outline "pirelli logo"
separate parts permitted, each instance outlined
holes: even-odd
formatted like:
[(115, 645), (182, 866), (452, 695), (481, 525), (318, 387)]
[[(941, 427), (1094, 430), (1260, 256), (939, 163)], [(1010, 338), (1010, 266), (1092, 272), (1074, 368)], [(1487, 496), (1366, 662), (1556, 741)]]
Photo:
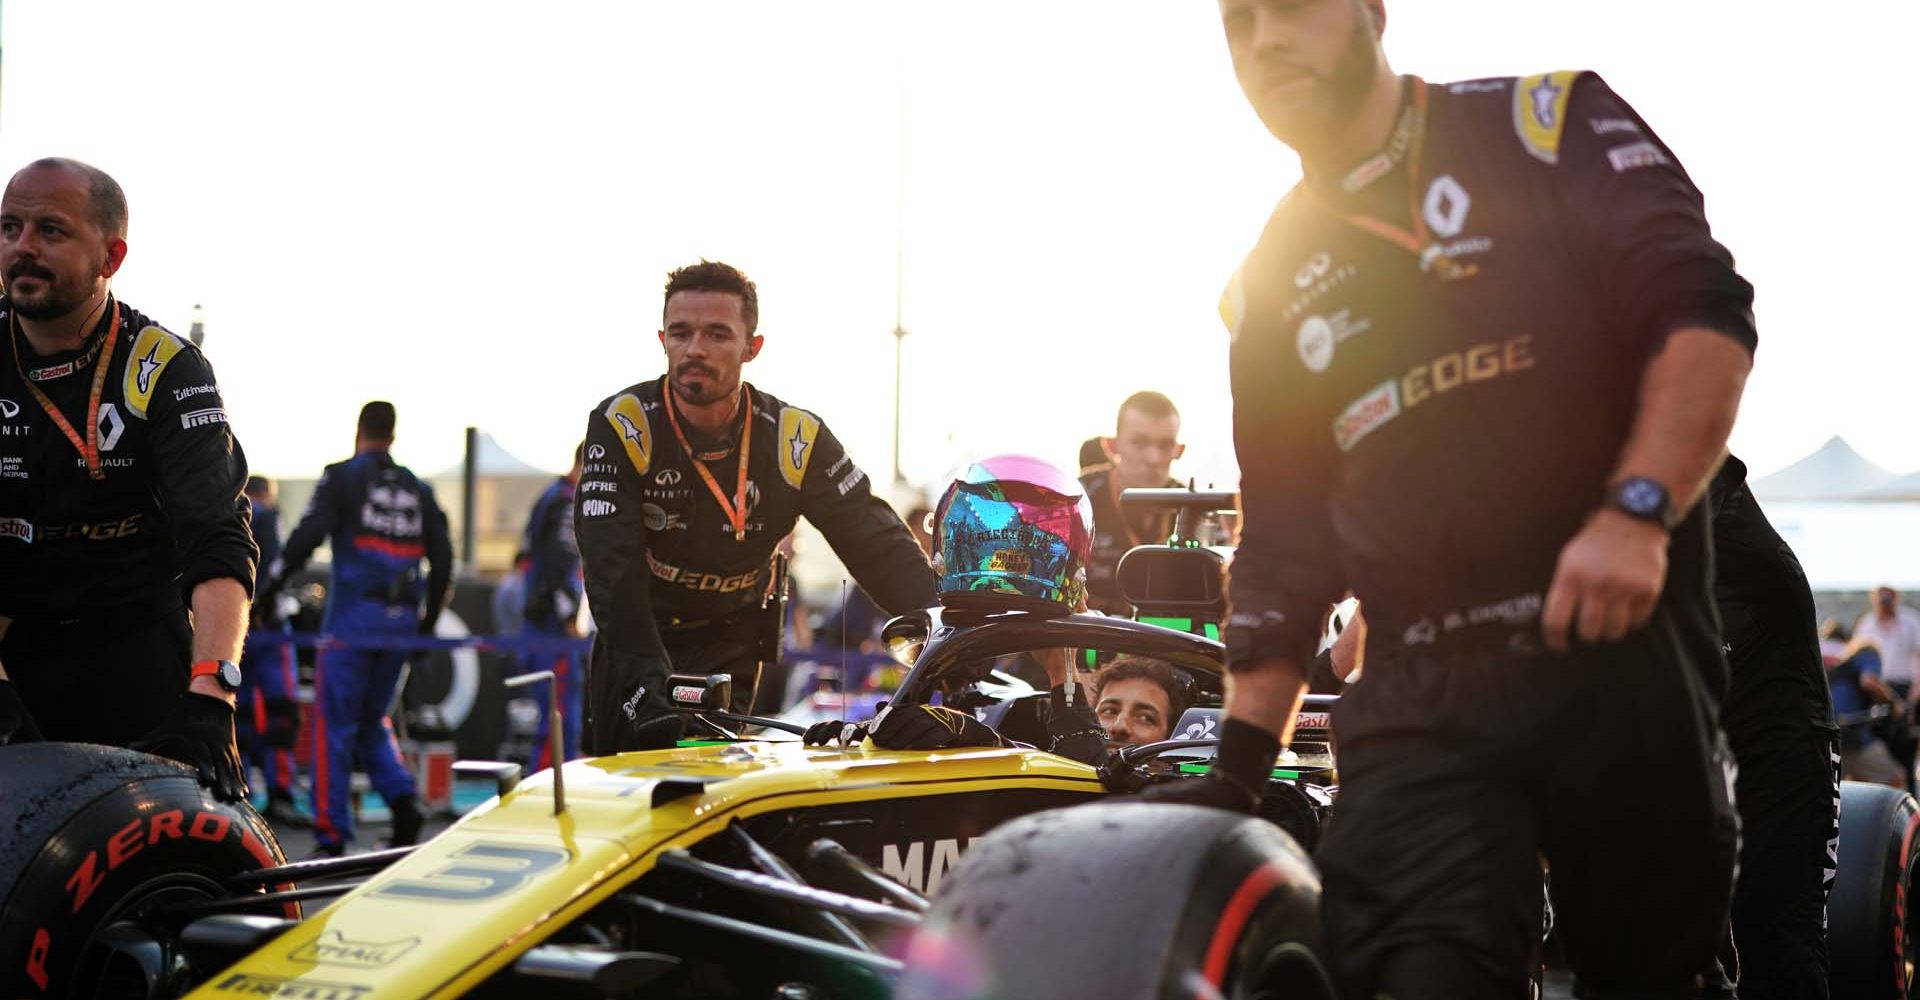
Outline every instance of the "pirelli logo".
[(189, 429), (216, 424), (228, 423), (227, 416), (222, 408), (207, 408), (191, 411), (181, 414), (181, 422), (184, 429)]
[(357, 984), (322, 982), (303, 978), (296, 979), (245, 973), (232, 973), (214, 982), (213, 987), (217, 992), (256, 996), (287, 998), (291, 1000), (357, 1000), (372, 991), (372, 987)]

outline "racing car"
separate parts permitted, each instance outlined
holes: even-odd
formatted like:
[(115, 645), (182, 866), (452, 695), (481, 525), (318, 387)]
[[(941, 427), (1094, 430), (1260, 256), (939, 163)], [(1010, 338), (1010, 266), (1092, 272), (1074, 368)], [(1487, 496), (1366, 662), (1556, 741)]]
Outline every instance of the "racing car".
[[(696, 735), (673, 749), (580, 760), (524, 778), (515, 764), (471, 763), (462, 770), (492, 777), (500, 794), (422, 846), (289, 865), (252, 809), (213, 801), (182, 766), (126, 751), (58, 743), (0, 747), (0, 981), (17, 996), (357, 998), (532, 995), (704, 997), (1251, 996), (1331, 998), (1317, 934), (1318, 882), (1308, 854), (1338, 790), (1335, 748), (1321, 704), (1310, 706), (1293, 753), (1271, 780), (1261, 818), (1124, 800), (1143, 785), (1203, 773), (1220, 700), (1223, 647), (1207, 633), (1220, 601), (1217, 552), (1173, 543), (1130, 553), (1121, 577), (1146, 617), (1187, 627), (1085, 614), (985, 613), (931, 609), (890, 622), (884, 640), (909, 671), (894, 702), (972, 708), (1012, 740), (1042, 743), (1044, 696), (1007, 687), (992, 671), (1000, 656), (1063, 647), (1152, 656), (1178, 665), (1193, 679), (1195, 700), (1167, 742), (1126, 749), (1098, 768), (1027, 747), (912, 752), (801, 745), (792, 724), (724, 712), (730, 693), (721, 679), (676, 677), (671, 690)], [(1835, 970), (1855, 947), (1864, 996), (1904, 995), (1911, 976), (1904, 916), (1914, 848), (1912, 799), (1850, 786), (1834, 912)]]

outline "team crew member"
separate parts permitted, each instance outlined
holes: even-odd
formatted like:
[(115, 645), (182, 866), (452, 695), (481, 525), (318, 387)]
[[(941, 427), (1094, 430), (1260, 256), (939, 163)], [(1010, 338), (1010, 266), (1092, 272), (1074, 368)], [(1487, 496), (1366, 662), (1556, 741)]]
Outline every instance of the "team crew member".
[[(452, 550), (445, 517), (429, 486), (390, 456), (397, 416), (391, 402), (368, 402), (359, 413), (354, 458), (327, 466), (298, 525), (288, 538), (280, 564), (272, 567), (267, 592), (274, 593), (306, 564), (321, 541), (329, 541), (333, 562), (323, 631), (352, 641), (431, 634), (445, 601), (451, 574)], [(318, 652), (315, 665), (316, 743), (312, 779), (316, 853), (339, 856), (355, 835), (349, 793), (356, 761), (392, 811), (392, 844), (413, 844), (422, 822), (413, 777), (400, 758), (388, 715), (409, 653), (403, 650), (348, 647)], [(422, 557), (429, 566), (423, 588), (419, 570)]]
[(1839, 739), (1818, 639), (1816, 614), (1809, 584), (1793, 552), (1770, 525), (1748, 488), (1744, 463), (1728, 456), (1708, 489), (1714, 553), (1714, 589), (1731, 679), (1720, 717), (1738, 768), (1735, 798), (1741, 820), (1740, 862), (1731, 915), (1738, 960), (1738, 991), (1743, 1000), (1825, 998), (1829, 993), (1825, 909), (1828, 886), (1835, 873), (1827, 848), (1838, 835)]
[[(289, 643), (259, 644), (261, 636), (287, 632), (288, 625), (266, 601), (255, 608), (255, 641), (241, 659), (241, 686), (237, 693), (237, 733), (246, 764), (259, 768), (266, 779), (269, 800), (263, 815), (277, 827), (307, 828), (312, 822), (296, 807), (293, 796), (294, 748), (299, 724), (297, 667), (294, 647)], [(276, 483), (262, 475), (248, 478), (244, 491), (250, 505), (252, 534), (259, 551), (261, 565), (272, 565), (281, 555)]]
[(586, 468), (579, 487), (575, 522), (587, 590), (599, 627), (590, 655), (585, 743), (593, 755), (672, 743), (680, 731), (662, 689), (668, 671), (732, 674), (735, 710), (751, 706), (765, 639), (762, 607), (773, 549), (803, 515), (818, 528), (860, 586), (891, 614), (934, 605), (933, 572), (912, 536), (819, 418), (742, 382), (741, 367), (761, 351), (756, 287), (741, 272), (723, 263), (702, 261), (669, 274), (659, 340), (667, 357), (668, 375), (629, 387), (599, 404), (588, 419)]
[(1539, 927), (1540, 856), (1547, 858), (1569, 961), (1591, 997), (1691, 997), (1725, 927), (1737, 836), (1716, 703), (1727, 682), (1711, 604), (1707, 511), (1697, 502), (1721, 457), (1752, 356), (1751, 290), (1710, 235), (1698, 191), (1646, 124), (1593, 74), (1567, 72), (1437, 86), (1392, 74), (1381, 48), (1383, 0), (1222, 0), (1226, 37), (1244, 93), (1271, 132), (1300, 152), (1306, 179), (1283, 200), (1225, 295), (1244, 517), (1230, 585), (1228, 721), (1210, 778), (1167, 790), (1249, 809), (1296, 710), (1322, 609), (1349, 590), (1365, 599), (1371, 640), (1365, 674), (1335, 709), (1343, 772), (1339, 816), (1320, 852), (1328, 946), (1343, 995), (1408, 998), (1522, 995)]
[[(582, 472), (584, 445), (577, 447), (568, 473), (557, 478), (534, 504), (525, 533), (525, 548), (530, 554), (526, 578), (523, 634), (535, 639), (558, 640), (580, 638), (579, 618), (583, 591), (580, 558), (573, 528), (575, 492)], [(546, 651), (536, 650), (523, 657), (524, 671), (553, 670), (561, 697), (564, 753), (568, 760), (580, 754), (581, 678), (579, 658), (572, 650)], [(534, 684), (530, 694), (540, 707), (531, 762), (533, 769), (552, 767), (548, 684)]]
[(1124, 515), (1119, 506), (1120, 493), (1129, 488), (1161, 488), (1181, 485), (1170, 477), (1170, 464), (1184, 452), (1185, 445), (1179, 442), (1180, 416), (1170, 399), (1155, 391), (1140, 391), (1126, 398), (1117, 414), (1115, 435), (1101, 443), (1111, 463), (1103, 467), (1082, 468), (1081, 482), (1093, 506), (1094, 531), (1093, 552), (1088, 567), (1089, 606), (1111, 614), (1130, 615), (1133, 611), (1121, 592), (1117, 578), (1118, 561), (1135, 545), (1165, 542), (1172, 529), (1172, 511), (1148, 511)]
[(0, 350), (0, 611), (0, 742), (34, 738), (132, 746), (187, 762), (219, 797), (236, 801), (247, 793), (234, 735), (234, 692), (258, 553), (249, 535), (245, 458), (229, 427), (212, 369), (199, 350), (112, 296), (109, 283), (127, 257), (127, 205), (120, 186), (103, 171), (69, 159), (42, 159), (14, 174), (0, 202), (0, 269), (8, 292), (0, 301), (6, 346)]

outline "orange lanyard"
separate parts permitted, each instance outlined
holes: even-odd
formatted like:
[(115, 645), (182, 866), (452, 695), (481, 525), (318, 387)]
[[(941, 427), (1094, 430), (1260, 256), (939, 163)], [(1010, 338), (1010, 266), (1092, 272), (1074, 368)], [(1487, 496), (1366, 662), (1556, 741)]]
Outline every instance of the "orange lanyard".
[(102, 480), (106, 477), (101, 465), (99, 443), (99, 412), (105, 377), (116, 344), (120, 321), (120, 305), (115, 300), (107, 334), (96, 365), (87, 405), (87, 432), (83, 439), (54, 403), (25, 372), (17, 329), (17, 315), (10, 315), (10, 335), (14, 340), (15, 367), (21, 372), (23, 384), (55, 425), (79, 452), (92, 480)]
[(678, 420), (670, 384), (663, 384), (663, 401), (670, 423), (680, 446), (720, 506), (729, 523), (733, 527), (736, 541), (744, 541), (747, 527), (748, 469), (752, 415), (751, 397), (744, 384), (741, 389), (742, 404), (746, 413), (741, 434), (736, 491), (731, 504), (708, 466), (698, 457), (684, 433)]
[(1401, 247), (1416, 255), (1423, 271), (1432, 271), (1446, 280), (1467, 277), (1475, 271), (1474, 265), (1462, 265), (1449, 258), (1433, 238), (1426, 223), (1422, 205), (1419, 181), (1421, 157), (1423, 151), (1428, 99), (1427, 84), (1417, 77), (1411, 77), (1413, 132), (1407, 156), (1410, 230), (1361, 213), (1352, 213), (1345, 216), (1343, 221)]

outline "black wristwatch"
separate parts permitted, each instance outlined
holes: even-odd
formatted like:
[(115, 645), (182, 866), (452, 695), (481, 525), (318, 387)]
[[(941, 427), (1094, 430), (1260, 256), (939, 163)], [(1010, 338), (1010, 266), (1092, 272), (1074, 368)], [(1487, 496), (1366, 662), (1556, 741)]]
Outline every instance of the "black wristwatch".
[(1655, 524), (1669, 532), (1680, 522), (1680, 516), (1667, 489), (1656, 480), (1641, 476), (1632, 476), (1616, 481), (1607, 490), (1606, 506), (1633, 518)]
[(195, 663), (191, 669), (190, 678), (213, 675), (224, 690), (231, 692), (237, 691), (241, 684), (242, 675), (239, 666), (232, 661), (220, 660), (208, 660)]

